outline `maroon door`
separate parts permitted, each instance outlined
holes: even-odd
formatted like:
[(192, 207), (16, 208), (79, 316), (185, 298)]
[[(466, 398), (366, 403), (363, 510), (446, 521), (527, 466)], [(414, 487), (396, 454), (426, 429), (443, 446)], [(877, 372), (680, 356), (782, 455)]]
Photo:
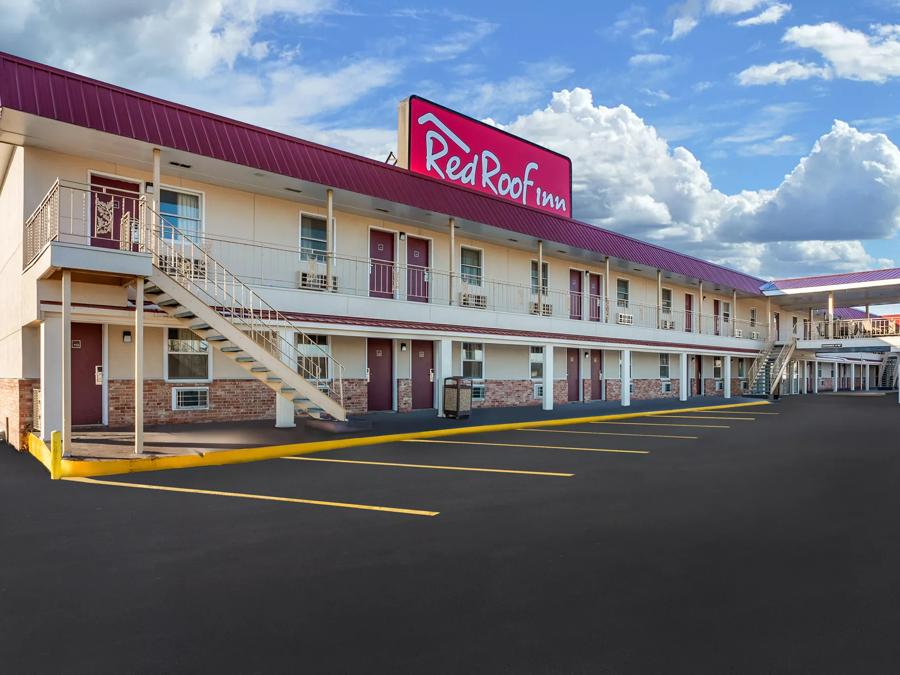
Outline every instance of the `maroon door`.
[(102, 325), (96, 324), (71, 323), (71, 365), (72, 387), (72, 425), (93, 425), (102, 423)]
[(714, 299), (713, 303), (713, 307), (714, 331), (715, 335), (720, 335), (720, 302), (718, 299)]
[(602, 350), (591, 350), (590, 354), (591, 364), (591, 400), (602, 400)]
[(433, 360), (433, 341), (415, 340), (411, 343), (412, 355), (412, 409), (426, 409), (434, 407)]
[(567, 348), (567, 372), (568, 394), (568, 401), (579, 401), (579, 350), (575, 348)]
[(394, 234), (374, 229), (370, 231), (370, 297), (387, 298), (393, 298), (395, 265), (394, 250)]
[(140, 191), (140, 183), (91, 175), (91, 245), (112, 248), (120, 248), (123, 240), (122, 224), (124, 220), (126, 226), (125, 235), (130, 238), (131, 234), (127, 229), (139, 215), (138, 210)]
[(430, 265), (429, 258), (429, 240), (413, 237), (407, 237), (407, 300), (427, 303), (429, 298), (428, 269)]
[(777, 312), (773, 313), (774, 323), (775, 339), (780, 341), (780, 314)]
[(570, 270), (570, 318), (579, 320), (582, 319), (582, 309), (583, 305), (582, 298), (582, 293), (583, 273), (577, 270)]
[(600, 311), (601, 289), (601, 276), (597, 274), (590, 274), (589, 279), (589, 309), (590, 313), (589, 318), (592, 321), (601, 321)]
[(685, 294), (685, 332), (693, 332), (693, 303), (694, 297), (690, 294)]
[(388, 339), (375, 339), (369, 338), (367, 347), (368, 389), (368, 411), (389, 410), (393, 408), (392, 384), (393, 374), (392, 351), (392, 341)]

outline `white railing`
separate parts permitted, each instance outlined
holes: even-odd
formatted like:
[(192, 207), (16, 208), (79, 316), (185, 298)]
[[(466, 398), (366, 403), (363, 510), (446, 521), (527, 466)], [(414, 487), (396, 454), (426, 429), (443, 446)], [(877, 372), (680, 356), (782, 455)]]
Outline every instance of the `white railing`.
[(796, 347), (796, 338), (791, 338), (782, 348), (772, 368), (769, 396), (773, 396), (785, 374), (788, 363), (794, 352)]
[(144, 196), (106, 188), (99, 188), (57, 179), (39, 205), (25, 221), (23, 236), (23, 265), (28, 266), (43, 250), (50, 241), (57, 241), (129, 251), (138, 251), (144, 249), (143, 232), (140, 224), (146, 221), (146, 201)]
[(900, 336), (900, 323), (897, 319), (869, 318), (868, 319), (834, 320), (832, 333), (829, 335), (827, 320), (813, 321), (811, 331), (809, 320), (804, 320), (804, 336), (808, 339), (818, 340), (837, 339), (842, 340)]

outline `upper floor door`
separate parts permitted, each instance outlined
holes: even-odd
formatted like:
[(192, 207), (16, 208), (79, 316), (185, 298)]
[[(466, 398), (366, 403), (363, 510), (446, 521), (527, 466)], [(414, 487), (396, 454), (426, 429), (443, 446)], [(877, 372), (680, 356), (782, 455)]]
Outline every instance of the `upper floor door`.
[(407, 300), (421, 302), (429, 302), (429, 269), (430, 265), (429, 254), (429, 240), (416, 237), (407, 237)]
[(686, 332), (693, 332), (693, 327), (694, 307), (693, 309), (694, 297), (692, 294), (685, 294), (685, 319), (684, 328)]
[(141, 183), (91, 174), (90, 224), (91, 228), (91, 246), (121, 249), (124, 241), (126, 245), (133, 240), (131, 228), (139, 216), (138, 210), (141, 188)]
[(394, 298), (395, 252), (394, 234), (386, 231), (371, 229), (369, 234), (370, 238), (370, 274), (369, 283), (370, 297), (389, 298)]
[(598, 274), (589, 274), (589, 319), (592, 321), (601, 321), (602, 299), (603, 277)]
[(570, 270), (570, 318), (580, 320), (583, 315), (583, 273), (578, 270)]
[(719, 335), (721, 332), (720, 302), (718, 299), (714, 299), (713, 304), (713, 311), (714, 331), (715, 335)]

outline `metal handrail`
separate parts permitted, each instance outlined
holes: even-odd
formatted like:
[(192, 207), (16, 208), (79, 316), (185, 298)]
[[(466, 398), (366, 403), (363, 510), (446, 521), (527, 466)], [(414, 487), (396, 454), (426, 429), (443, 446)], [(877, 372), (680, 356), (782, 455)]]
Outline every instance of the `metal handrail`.
[(797, 342), (796, 337), (792, 337), (791, 340), (784, 345), (775, 362), (772, 369), (772, 380), (770, 384), (769, 396), (773, 395), (783, 376), (788, 362), (795, 350)]
[(752, 388), (756, 383), (758, 377), (764, 370), (763, 366), (767, 363), (775, 344), (775, 339), (771, 338), (766, 343), (752, 363), (748, 372), (748, 382)]

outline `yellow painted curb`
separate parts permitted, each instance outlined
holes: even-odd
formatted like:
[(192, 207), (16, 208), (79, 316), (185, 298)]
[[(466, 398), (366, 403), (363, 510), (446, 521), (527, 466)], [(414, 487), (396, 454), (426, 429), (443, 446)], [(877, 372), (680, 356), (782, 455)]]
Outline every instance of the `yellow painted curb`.
[[(578, 424), (599, 421), (608, 421), (669, 414), (680, 412), (693, 412), (770, 405), (768, 401), (755, 402), (629, 413), (624, 413), (459, 427), (363, 437), (357, 437), (311, 442), (209, 452), (203, 455), (180, 455), (108, 460), (74, 460), (62, 458), (59, 464), (59, 477), (87, 477), (159, 470), (188, 468), (250, 462), (338, 449), (389, 443), (400, 441), (435, 438), (489, 432)], [(50, 470), (50, 452), (39, 438), (29, 435), (29, 451)], [(32, 450), (32, 437), (43, 447)]]

